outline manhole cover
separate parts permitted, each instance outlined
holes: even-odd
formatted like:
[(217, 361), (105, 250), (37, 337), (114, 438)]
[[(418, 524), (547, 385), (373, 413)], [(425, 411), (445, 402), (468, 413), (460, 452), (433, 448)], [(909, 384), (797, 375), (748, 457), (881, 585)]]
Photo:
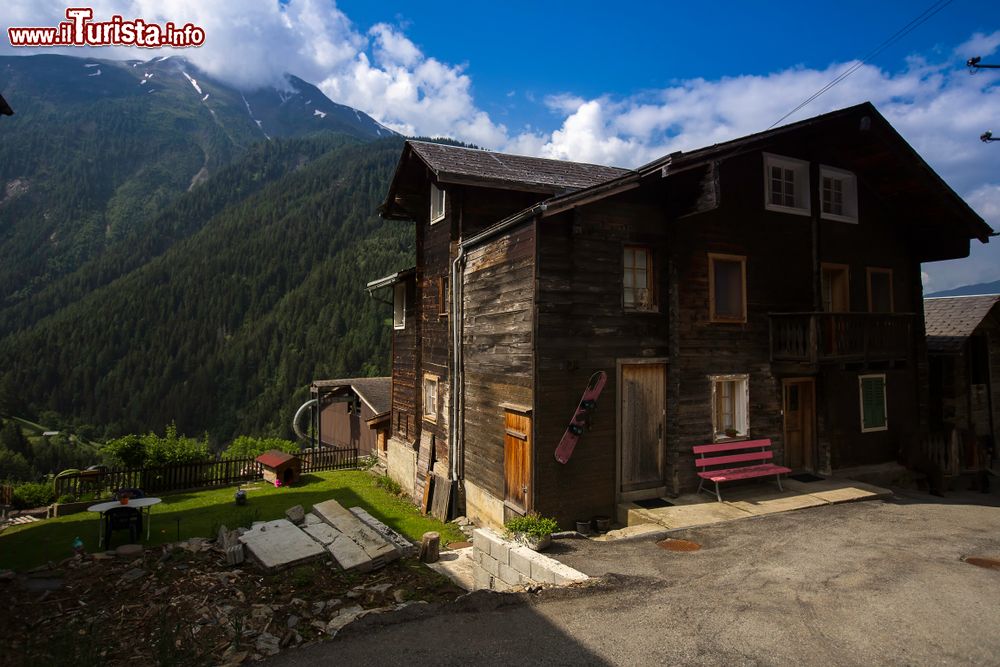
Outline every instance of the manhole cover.
[(657, 542), (657, 545), (665, 550), (677, 552), (691, 552), (700, 550), (701, 546), (697, 543), (688, 540), (668, 538)]
[(466, 548), (472, 546), (472, 542), (464, 541), (454, 542), (448, 543), (447, 547), (452, 550)]
[(981, 557), (967, 557), (964, 562), (980, 567), (991, 569), (1000, 569), (1000, 559), (987, 558)]

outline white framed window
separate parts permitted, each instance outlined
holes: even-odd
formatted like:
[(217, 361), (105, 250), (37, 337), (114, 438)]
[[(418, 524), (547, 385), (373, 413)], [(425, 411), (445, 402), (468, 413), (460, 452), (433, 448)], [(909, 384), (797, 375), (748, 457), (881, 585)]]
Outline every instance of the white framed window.
[(886, 393), (886, 374), (871, 374), (869, 375), (859, 375), (859, 393), (861, 416), (861, 429), (862, 433), (888, 430)]
[(821, 217), (825, 219), (856, 224), (858, 220), (857, 191), (856, 177), (853, 173), (820, 164), (820, 186)]
[(433, 422), (437, 422), (438, 402), (438, 388), (439, 380), (438, 376), (430, 374), (425, 374), (423, 379), (422, 394), (422, 415), (425, 420)]
[(804, 215), (810, 215), (809, 162), (764, 152), (765, 208), (769, 210)]
[(430, 189), (430, 223), (432, 224), (441, 220), (445, 217), (446, 207), (446, 192), (442, 189), (438, 188), (435, 184), (431, 184)]
[(657, 310), (653, 285), (653, 277), (652, 254), (650, 248), (642, 246), (625, 246), (623, 253), (623, 308), (628, 311), (639, 311), (648, 312)]
[(406, 294), (406, 283), (399, 282), (394, 285), (393, 292), (393, 328), (398, 330), (405, 329)]
[(713, 437), (715, 442), (748, 437), (749, 432), (749, 418), (748, 414), (749, 398), (749, 375), (745, 374), (710, 375), (711, 386), (712, 417)]

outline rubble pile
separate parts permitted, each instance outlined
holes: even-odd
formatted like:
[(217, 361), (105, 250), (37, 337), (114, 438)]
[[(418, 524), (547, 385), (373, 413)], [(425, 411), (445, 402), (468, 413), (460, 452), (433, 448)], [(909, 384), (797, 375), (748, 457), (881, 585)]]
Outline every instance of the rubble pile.
[(219, 541), (196, 538), (152, 549), (130, 549), (79, 555), (20, 574), (0, 572), (0, 590), (7, 612), (0, 615), (0, 654), (5, 664), (161, 664), (165, 663), (231, 665), (258, 660), (283, 650), (331, 638), (346, 625), (367, 614), (389, 611), (416, 603), (451, 601), (464, 592), (446, 579), (410, 558), (393, 561), (375, 572), (344, 571), (330, 558), (267, 574), (234, 555), (235, 535), (222, 529)]

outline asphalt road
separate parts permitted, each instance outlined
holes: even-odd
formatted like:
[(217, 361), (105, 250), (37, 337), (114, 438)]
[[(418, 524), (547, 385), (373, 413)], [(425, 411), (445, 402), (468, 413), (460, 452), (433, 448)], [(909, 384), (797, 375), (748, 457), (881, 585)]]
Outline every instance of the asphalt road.
[(1000, 557), (1000, 499), (995, 495), (968, 494), (965, 499), (943, 500), (915, 494), (890, 500), (821, 507), (670, 534), (702, 544), (698, 552), (676, 553), (660, 549), (653, 538), (613, 543), (563, 539), (555, 545), (560, 560), (591, 575), (608, 577), (604, 583), (589, 589), (552, 591), (518, 597), (479, 593), (460, 605), (383, 627), (350, 627), (335, 640), (282, 653), (268, 663), (275, 665), (549, 664), (818, 665), (1000, 665), (1000, 570), (983, 569), (961, 561), (964, 556)]

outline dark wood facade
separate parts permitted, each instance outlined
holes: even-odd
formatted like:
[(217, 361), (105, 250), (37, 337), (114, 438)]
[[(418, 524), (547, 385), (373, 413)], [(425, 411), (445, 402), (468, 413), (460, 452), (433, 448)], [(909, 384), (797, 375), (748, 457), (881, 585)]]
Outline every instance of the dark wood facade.
[[(622, 500), (685, 493), (697, 486), (691, 447), (722, 438), (771, 438), (777, 461), (817, 472), (903, 459), (903, 449), (926, 434), (926, 350), (924, 345), (920, 262), (966, 255), (970, 238), (984, 239), (990, 230), (923, 163), (870, 105), (862, 105), (786, 128), (688, 154), (674, 154), (657, 163), (553, 196), (492, 183), (448, 185), (445, 220), (431, 224), (426, 213), (435, 172), (405, 150), (387, 206), (414, 218), (417, 242), (415, 367), (418, 387), (392, 409), (421, 411), (419, 379), (429, 373), (440, 379), (437, 420), (418, 419), (416, 495), (424, 473), (449, 450), (439, 444), (456, 433), (454, 477), (463, 482), (468, 515), (491, 524), (532, 509), (564, 523), (614, 513)], [(806, 164), (812, 206), (795, 214), (765, 206), (765, 161), (770, 153)], [(591, 374), (602, 369), (609, 377), (590, 425), (567, 465), (552, 456)], [(857, 180), (856, 221), (826, 220), (820, 212), (820, 165), (847, 171)], [(742, 271), (741, 309), (737, 316), (712, 314), (714, 261)], [(461, 267), (458, 352), (452, 348), (452, 312), (437, 302), (453, 261)], [(832, 308), (824, 269), (837, 266), (840, 292)], [(875, 411), (863, 385), (882, 387), (885, 402)], [(888, 283), (872, 308), (871, 274)], [(737, 418), (743, 426), (721, 433), (716, 421)], [(863, 428), (862, 413), (879, 415), (878, 428)], [(641, 297), (625, 281), (643, 280)], [(452, 400), (460, 421), (448, 422)]]

